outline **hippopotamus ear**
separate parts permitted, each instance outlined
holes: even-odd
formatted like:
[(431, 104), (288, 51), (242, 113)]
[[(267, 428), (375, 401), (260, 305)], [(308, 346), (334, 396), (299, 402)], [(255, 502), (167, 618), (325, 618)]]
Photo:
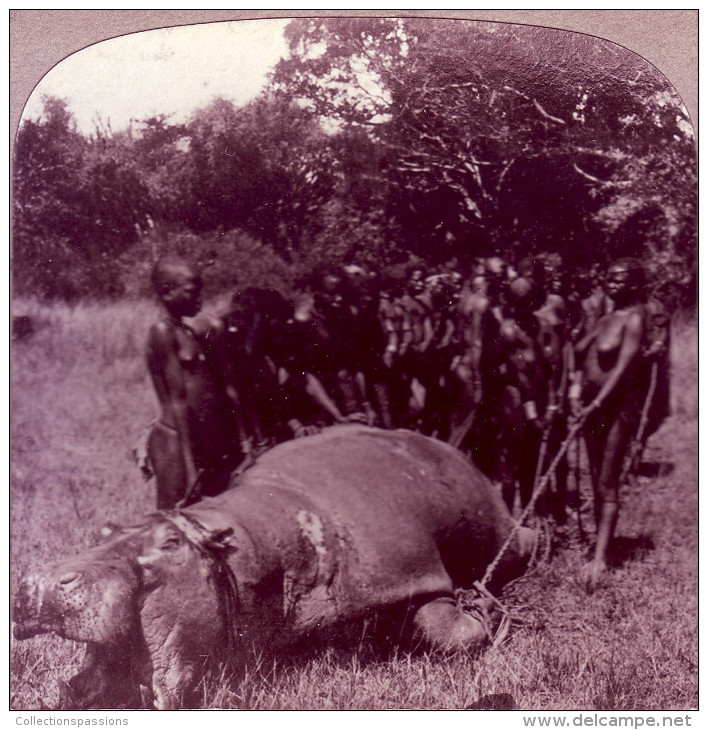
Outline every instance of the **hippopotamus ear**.
[(221, 553), (225, 553), (227, 554), (236, 551), (236, 546), (232, 540), (234, 533), (233, 528), (226, 528), (224, 529), (211, 531), (205, 542), (205, 544), (210, 550)]

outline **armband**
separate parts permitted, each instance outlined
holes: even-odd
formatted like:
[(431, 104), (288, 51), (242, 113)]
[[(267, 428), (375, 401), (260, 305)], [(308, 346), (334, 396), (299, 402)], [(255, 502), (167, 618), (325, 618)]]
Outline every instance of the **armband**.
[(534, 420), (538, 418), (538, 415), (536, 407), (536, 403), (533, 401), (526, 401), (523, 405), (524, 412), (526, 416), (527, 420)]
[(395, 353), (397, 351), (397, 347), (394, 345), (388, 345), (385, 350), (387, 352)]
[(570, 386), (568, 395), (569, 399), (580, 399), (582, 394), (582, 386), (578, 383), (574, 383)]

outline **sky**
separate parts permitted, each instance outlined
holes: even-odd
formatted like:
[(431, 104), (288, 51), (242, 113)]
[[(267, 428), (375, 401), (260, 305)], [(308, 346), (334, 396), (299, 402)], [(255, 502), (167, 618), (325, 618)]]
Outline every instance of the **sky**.
[(187, 120), (192, 111), (205, 106), (216, 97), (228, 98), (240, 105), (254, 98), (265, 84), (268, 73), (287, 51), (283, 33), (288, 19), (229, 22), (169, 28), (132, 34), (96, 44), (71, 55), (48, 72), (33, 92), (24, 110), (23, 117), (35, 118), (42, 112), (41, 94), (48, 94), (65, 98), (81, 132), (91, 134), (98, 119), (109, 122), (113, 132), (126, 128), (131, 119), (141, 119), (158, 114), (172, 114), (175, 122)]

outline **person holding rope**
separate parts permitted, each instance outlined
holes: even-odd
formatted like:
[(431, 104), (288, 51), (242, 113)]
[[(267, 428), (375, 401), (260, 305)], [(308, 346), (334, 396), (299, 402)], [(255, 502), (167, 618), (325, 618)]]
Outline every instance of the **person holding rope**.
[(619, 514), (619, 492), (623, 463), (632, 439), (637, 432), (649, 384), (648, 371), (641, 351), (647, 325), (647, 316), (644, 298), (645, 275), (641, 264), (636, 258), (622, 258), (608, 268), (605, 290), (614, 305), (612, 311), (600, 317), (592, 330), (575, 346), (576, 370), (569, 392), (571, 420), (582, 422), (594, 492), (597, 535), (593, 558), (583, 569), (583, 579), (588, 592), (594, 591), (607, 566), (608, 547), (613, 537)]

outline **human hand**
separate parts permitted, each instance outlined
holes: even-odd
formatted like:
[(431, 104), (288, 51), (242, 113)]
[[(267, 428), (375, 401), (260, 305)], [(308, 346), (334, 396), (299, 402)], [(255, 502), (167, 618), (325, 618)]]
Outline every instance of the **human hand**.
[(543, 422), (545, 427), (551, 427), (560, 409), (558, 405), (549, 405), (546, 409), (544, 416)]
[(569, 407), (568, 424), (569, 426), (573, 425), (579, 420), (581, 413), (583, 409), (582, 404), (580, 398), (569, 398)]
[(319, 433), (319, 428), (314, 425), (305, 425), (296, 419), (291, 419), (288, 423), (295, 439), (302, 438)]
[(344, 423), (352, 423), (367, 424), (367, 417), (365, 413), (359, 411), (350, 414), (346, 416), (343, 420)]
[(594, 399), (591, 403), (584, 407), (580, 412), (579, 416), (579, 420), (583, 420), (587, 418), (590, 414), (597, 410), (601, 408), (601, 403), (598, 399)]
[(366, 416), (366, 421), (367, 425), (373, 427), (378, 419), (376, 412), (373, 407), (369, 402), (365, 402), (364, 405)]

